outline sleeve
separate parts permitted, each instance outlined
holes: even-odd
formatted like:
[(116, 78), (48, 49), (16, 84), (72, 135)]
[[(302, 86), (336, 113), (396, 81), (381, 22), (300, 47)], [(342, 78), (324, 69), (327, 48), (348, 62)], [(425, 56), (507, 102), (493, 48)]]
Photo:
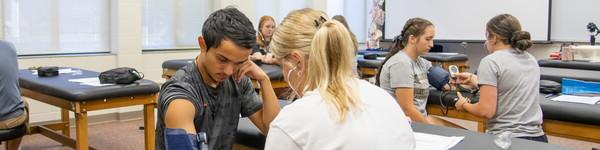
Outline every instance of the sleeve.
[(271, 126), (270, 130), (269, 130), (265, 145), (265, 150), (300, 150), (301, 148), (300, 146), (293, 141), (293, 139), (280, 128), (276, 126)]
[(499, 66), (495, 62), (488, 58), (483, 58), (485, 59), (482, 59), (479, 65), (477, 75), (478, 75), (479, 85), (488, 85), (497, 86), (498, 79), (499, 75)]
[(193, 100), (194, 96), (193, 97), (193, 92), (190, 90), (194, 89), (190, 84), (183, 82), (182, 82), (175, 80), (170, 80), (163, 84), (159, 93), (159, 96), (157, 104), (160, 106), (158, 108), (160, 113), (165, 113), (170, 103), (171, 102), (176, 99), (184, 99), (190, 101), (195, 107), (197, 111), (201, 108), (196, 106), (200, 106), (197, 102)]
[(252, 83), (248, 77), (244, 77), (241, 81), (240, 83), (241, 97), (240, 95), (241, 101), (241, 115), (242, 117), (246, 117), (250, 116), (258, 111), (262, 109), (263, 105), (261, 100), (256, 93), (252, 84)]
[(391, 64), (389, 68), (390, 76), (390, 84), (391, 88), (405, 87), (410, 88), (414, 88), (414, 83), (415, 79), (414, 72), (410, 63), (411, 62), (396, 62), (398, 63)]

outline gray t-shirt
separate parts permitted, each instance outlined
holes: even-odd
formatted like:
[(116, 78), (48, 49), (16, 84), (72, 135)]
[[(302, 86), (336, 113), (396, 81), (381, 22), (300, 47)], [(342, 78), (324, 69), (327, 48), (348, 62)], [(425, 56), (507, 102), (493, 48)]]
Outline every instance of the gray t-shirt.
[(496, 86), (498, 93), (496, 112), (494, 116), (487, 121), (487, 132), (496, 135), (506, 131), (512, 132), (511, 137), (534, 136), (540, 136), (544, 134), (542, 127), (542, 113), (539, 101), (539, 91), (540, 69), (535, 58), (529, 52), (522, 52), (512, 49), (507, 49), (495, 52), (483, 58), (480, 63), (478, 70), (479, 84)]
[(258, 97), (249, 78), (243, 77), (239, 84), (231, 77), (221, 83), (215, 88), (205, 85), (195, 63), (192, 63), (178, 70), (172, 78), (162, 85), (158, 101), (158, 116), (156, 132), (156, 148), (160, 150), (165, 149), (164, 140), (165, 116), (169, 103), (176, 99), (184, 99), (188, 100), (194, 105), (196, 112), (194, 120), (195, 128), (197, 132), (205, 131), (208, 138), (208, 144), (210, 149), (231, 149), (235, 141), (235, 136), (239, 119), (241, 113), (241, 117), (247, 117), (262, 109), (262, 102)]
[(4, 120), (13, 118), (17, 117), (23, 113), (24, 109), (24, 104), (21, 99), (18, 82), (18, 70), (17, 57), (14, 46), (9, 43), (4, 41), (0, 41), (0, 79), (0, 120)]
[(380, 82), (380, 87), (387, 91), (392, 96), (397, 99), (395, 92), (395, 88), (413, 88), (414, 92), (413, 103), (420, 112), (420, 113), (427, 116), (426, 107), (427, 101), (429, 94), (429, 89), (430, 85), (427, 77), (428, 69), (432, 67), (431, 62), (421, 57), (417, 57), (417, 61), (413, 61), (403, 50), (401, 50), (390, 58), (383, 66), (381, 70), (381, 73), (379, 78)]

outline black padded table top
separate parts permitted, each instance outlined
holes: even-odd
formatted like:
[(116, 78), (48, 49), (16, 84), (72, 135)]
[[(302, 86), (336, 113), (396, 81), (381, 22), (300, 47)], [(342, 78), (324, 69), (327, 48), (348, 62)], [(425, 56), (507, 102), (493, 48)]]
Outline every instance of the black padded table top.
[(162, 63), (162, 68), (167, 69), (172, 69), (176, 70), (188, 64), (193, 63), (193, 60), (195, 59), (176, 59), (174, 60), (168, 60)]
[[(413, 122), (411, 126), (414, 132), (425, 133), (446, 136), (464, 136), (463, 140), (451, 149), (469, 150), (490, 149), (488, 150), (499, 149), (493, 142), (495, 136), (492, 135), (459, 129), (446, 127), (437, 126)], [(236, 143), (253, 148), (260, 149), (264, 149), (266, 139), (251, 122), (248, 118), (241, 118), (238, 127), (238, 132), (236, 136)], [(521, 139), (515, 138), (511, 138), (511, 149), (519, 150), (522, 149), (533, 149), (540, 148), (546, 150), (561, 150), (566, 148), (555, 145)]]
[[(283, 74), (281, 70), (281, 67), (277, 65), (267, 64), (262, 64), (258, 67), (262, 68), (272, 81), (273, 80), (283, 80)], [(177, 59), (173, 60), (168, 60), (162, 63), (162, 68), (165, 69), (172, 69), (177, 70), (182, 67), (183, 67), (188, 64), (193, 63), (193, 59)]]
[(467, 55), (463, 54), (455, 53), (428, 53), (422, 56), (420, 56), (427, 60), (432, 61), (442, 62), (459, 61), (467, 61), (468, 59)]
[(358, 67), (371, 68), (378, 68), (382, 65), (383, 61), (383, 59), (365, 59), (361, 57), (360, 56), (357, 60)]
[(19, 70), (19, 83), (21, 88), (23, 88), (71, 101), (84, 101), (118, 97), (138, 95), (141, 94), (151, 94), (159, 91), (159, 85), (151, 80), (139, 80), (131, 84), (123, 85), (112, 85), (98, 86), (82, 85), (77, 82), (71, 82), (70, 79), (76, 79), (96, 77), (100, 74), (97, 72), (75, 68), (71, 68), (74, 70), (80, 70), (82, 73), (72, 73), (60, 74), (59, 76), (49, 77), (39, 77), (33, 74), (31, 70)]
[[(463, 54), (453, 53), (426, 53), (428, 54), (421, 56), (425, 59), (431, 61), (441, 62), (460, 61), (467, 61), (468, 59), (467, 55)], [(367, 51), (363, 52), (359, 51), (359, 55), (357, 57), (358, 66), (360, 67), (371, 68), (379, 68), (383, 62), (385, 56), (379, 57), (376, 59), (365, 59), (361, 56), (366, 55), (372, 53), (383, 53), (380, 51)]]
[[(600, 125), (600, 105), (591, 105), (575, 103), (565, 102), (552, 101), (551, 99), (556, 96), (546, 98), (547, 94), (540, 94), (540, 103), (543, 113), (544, 119), (548, 119), (579, 123), (585, 124)], [(430, 94), (428, 98), (428, 104), (440, 104), (440, 97), (443, 92), (435, 90), (430, 90)], [(451, 93), (444, 96), (441, 100), (442, 103), (447, 104), (452, 101), (457, 97), (455, 93)]]
[(576, 103), (565, 102), (553, 101), (551, 99), (557, 96), (553, 96), (546, 98), (547, 94), (540, 94), (540, 103), (543, 113), (545, 119), (549, 119), (556, 120), (579, 123), (596, 125), (600, 125), (600, 105), (596, 104), (597, 105), (592, 105)]
[(540, 67), (540, 68), (541, 76), (540, 80), (549, 80), (554, 81), (560, 83), (562, 82), (562, 78), (568, 78), (582, 80), (587, 81), (591, 81), (600, 82), (600, 71), (592, 70), (571, 69), (565, 68), (542, 67)]
[[(259, 130), (251, 121), (250, 119), (246, 117), (247, 118), (240, 118), (239, 120), (238, 127), (236, 135), (236, 143), (239, 144), (249, 147), (259, 149), (264, 149), (264, 145), (266, 140), (266, 138)], [(291, 103), (290, 101), (286, 100), (279, 100), (279, 104), (282, 108)]]
[[(426, 133), (431, 134), (446, 136), (464, 136), (463, 140), (455, 146), (450, 149), (453, 150), (479, 150), (483, 149), (488, 150), (499, 150), (501, 149), (494, 144), (494, 136), (489, 134), (475, 132), (466, 130), (447, 127), (437, 126), (419, 123), (413, 122), (411, 125), (414, 132)], [(562, 150), (568, 148), (561, 147), (557, 145), (550, 144), (516, 138), (511, 138), (511, 143), (510, 150), (529, 150), (533, 149), (554, 150)]]
[(377, 56), (381, 57), (385, 57), (389, 52), (390, 51), (374, 50), (360, 50), (356, 53), (359, 55), (377, 54)]
[(587, 70), (591, 70), (600, 71), (600, 62), (577, 61), (571, 61), (551, 60), (547, 60), (543, 59), (538, 61), (539, 66), (542, 67), (562, 68), (573, 69)]

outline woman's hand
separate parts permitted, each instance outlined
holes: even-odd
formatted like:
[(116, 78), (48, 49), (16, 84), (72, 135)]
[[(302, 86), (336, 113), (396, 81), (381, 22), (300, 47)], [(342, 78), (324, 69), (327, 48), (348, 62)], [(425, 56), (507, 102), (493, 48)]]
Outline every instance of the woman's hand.
[(264, 63), (271, 64), (275, 64), (277, 63), (276, 59), (275, 59), (273, 54), (272, 53), (268, 53), (265, 55), (264, 56), (261, 61)]
[(464, 109), (464, 104), (469, 102), (469, 99), (466, 98), (462, 96), (463, 95), (459, 92), (457, 92), (457, 98), (458, 96), (457, 100), (458, 99), (455, 104), (455, 108), (459, 111), (465, 110)]
[(251, 56), (250, 54), (250, 59), (254, 61), (255, 60), (262, 60), (264, 56), (259, 52), (257, 52), (253, 53)]
[(453, 75), (454, 77), (453, 82), (456, 84), (464, 85), (471, 89), (477, 88), (478, 86), (478, 77), (475, 75), (471, 73), (465, 72), (461, 72), (463, 73), (457, 73)]

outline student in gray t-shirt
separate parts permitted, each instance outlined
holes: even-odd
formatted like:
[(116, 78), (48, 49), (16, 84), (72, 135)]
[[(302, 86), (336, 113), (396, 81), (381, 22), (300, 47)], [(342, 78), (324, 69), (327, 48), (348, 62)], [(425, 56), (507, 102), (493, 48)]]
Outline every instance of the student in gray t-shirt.
[(535, 58), (525, 50), (532, 46), (529, 33), (521, 30), (521, 27), (518, 21), (514, 16), (507, 14), (502, 14), (491, 19), (487, 24), (486, 47), (491, 54), (483, 58), (480, 63), (477, 76), (470, 73), (461, 73), (456, 75), (458, 78), (456, 82), (462, 84), (473, 87), (479, 86), (481, 94), (478, 104), (469, 104), (467, 99), (461, 96), (454, 106), (459, 110), (465, 110), (477, 116), (485, 117), (489, 120), (486, 123), (487, 133), (496, 135), (506, 133), (510, 133), (510, 137), (515, 137), (544, 142), (548, 141), (542, 129), (542, 112), (539, 103), (539, 91), (540, 69)]
[[(196, 58), (194, 62), (178, 70), (172, 78), (162, 85), (158, 101), (158, 116), (156, 132), (156, 149), (165, 149), (165, 139), (170, 140), (164, 135), (165, 130), (172, 130), (183, 129), (187, 134), (194, 135), (200, 132), (206, 132), (209, 149), (231, 149), (234, 143), (239, 117), (248, 117), (262, 133), (267, 133), (270, 123), (278, 113), (280, 108), (269, 78), (263, 70), (249, 60), (251, 49), (256, 43), (255, 31), (249, 19), (235, 8), (225, 8), (213, 12), (204, 23), (202, 30), (203, 37), (197, 38), (201, 48), (201, 52)], [(254, 90), (250, 78), (256, 80), (261, 86), (262, 103)]]
[(394, 39), (394, 43), (390, 50), (390, 52), (384, 61), (376, 79), (376, 84), (385, 90), (396, 99), (406, 115), (410, 117), (411, 120), (423, 123), (433, 124), (426, 119), (426, 107), (430, 84), (427, 77), (428, 69), (432, 67), (432, 63), (419, 56), (426, 54), (433, 45), (433, 39), (435, 35), (435, 30), (433, 24), (425, 19), (417, 18), (412, 18), (407, 21), (399, 36)]

